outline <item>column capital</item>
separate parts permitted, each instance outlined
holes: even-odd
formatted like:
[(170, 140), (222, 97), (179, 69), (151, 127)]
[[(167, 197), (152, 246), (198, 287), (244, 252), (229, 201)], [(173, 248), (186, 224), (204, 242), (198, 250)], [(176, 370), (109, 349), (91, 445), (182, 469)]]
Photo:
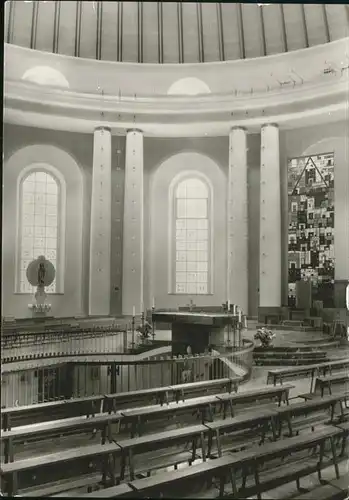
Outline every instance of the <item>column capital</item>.
[(131, 128), (133, 129), (128, 129), (126, 130), (126, 134), (128, 134), (132, 132), (137, 132), (143, 134), (143, 131), (141, 129), (135, 128)]
[(229, 133), (230, 133), (234, 131), (239, 130), (246, 132), (247, 132), (247, 128), (242, 126), (233, 126), (232, 128), (231, 126)]
[(262, 129), (266, 127), (273, 127), (279, 129), (279, 125), (276, 123), (265, 123), (261, 125), (261, 127)]
[(105, 130), (109, 132), (111, 132), (111, 128), (108, 126), (101, 125), (97, 126), (94, 130), (94, 132), (101, 131), (101, 130)]

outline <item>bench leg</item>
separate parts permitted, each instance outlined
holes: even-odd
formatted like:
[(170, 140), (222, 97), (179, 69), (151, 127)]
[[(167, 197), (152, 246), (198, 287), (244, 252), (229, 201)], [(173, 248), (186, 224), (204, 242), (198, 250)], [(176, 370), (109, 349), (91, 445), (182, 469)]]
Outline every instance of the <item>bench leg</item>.
[(325, 445), (325, 441), (322, 441), (320, 444), (320, 450), (319, 461), (317, 465), (318, 470), (317, 470), (319, 482), (322, 484), (326, 484), (322, 478), (321, 474), (323, 458), (324, 457)]
[(346, 434), (344, 434), (342, 438), (342, 444), (341, 448), (340, 457), (343, 457), (345, 454), (346, 443), (348, 435)]
[(255, 483), (257, 491), (257, 499), (259, 500), (263, 499), (262, 498), (260, 490), (260, 484), (259, 477), (258, 464), (256, 463), (254, 467), (254, 473)]
[(205, 439), (204, 435), (201, 431), (200, 435), (200, 439), (202, 452), (202, 458), (205, 463), (206, 460), (206, 454)]
[(236, 498), (238, 497), (238, 493), (236, 481), (236, 472), (234, 468), (231, 468), (230, 471), (230, 478), (233, 494), (234, 498)]
[(331, 437), (330, 440), (331, 448), (333, 459), (334, 466), (336, 475), (336, 478), (339, 479), (340, 475), (339, 476), (339, 471), (336, 454), (336, 449), (334, 441), (334, 437)]

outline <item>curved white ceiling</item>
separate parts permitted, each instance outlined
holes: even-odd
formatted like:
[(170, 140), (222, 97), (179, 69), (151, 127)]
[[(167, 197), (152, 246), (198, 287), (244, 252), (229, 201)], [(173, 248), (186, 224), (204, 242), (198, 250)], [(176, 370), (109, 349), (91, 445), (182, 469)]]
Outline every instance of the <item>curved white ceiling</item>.
[(157, 63), (189, 63), (223, 61), (258, 57), (297, 50), (336, 40), (348, 36), (348, 6), (328, 4), (287, 4), (227, 3), (171, 2), (59, 1), (12, 1), (5, 2), (5, 41), (19, 46), (66, 55), (107, 61)]

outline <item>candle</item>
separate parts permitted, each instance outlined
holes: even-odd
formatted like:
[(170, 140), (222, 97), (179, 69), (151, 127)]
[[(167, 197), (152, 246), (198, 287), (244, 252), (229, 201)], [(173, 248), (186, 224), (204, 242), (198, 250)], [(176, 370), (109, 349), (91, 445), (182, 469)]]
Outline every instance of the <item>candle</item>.
[(244, 317), (244, 328), (247, 328), (247, 318), (245, 314)]
[(135, 317), (135, 306), (133, 306), (132, 312), (132, 316)]
[(239, 310), (239, 321), (241, 324), (241, 310)]
[(237, 305), (233, 304), (233, 313), (235, 316), (236, 312), (236, 306)]
[(230, 301), (228, 298), (228, 303), (227, 301), (228, 307), (227, 308), (229, 313), (230, 309)]
[(152, 301), (152, 307), (155, 308), (155, 299), (153, 296)]

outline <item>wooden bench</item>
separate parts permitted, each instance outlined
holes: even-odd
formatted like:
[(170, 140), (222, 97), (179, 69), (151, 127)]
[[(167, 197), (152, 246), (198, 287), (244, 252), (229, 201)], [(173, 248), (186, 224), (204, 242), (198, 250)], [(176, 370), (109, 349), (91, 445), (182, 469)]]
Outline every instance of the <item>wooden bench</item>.
[(348, 498), (349, 484), (349, 476), (345, 476), (338, 479), (331, 481), (327, 484), (323, 486), (315, 488), (303, 494), (293, 498), (293, 500), (344, 500)]
[(103, 395), (75, 399), (65, 400), (22, 406), (5, 408), (1, 410), (2, 430), (11, 430), (11, 426), (27, 425), (42, 422), (86, 415), (87, 416), (93, 416), (97, 413), (100, 413), (102, 409)]
[(184, 469), (177, 470), (154, 475), (143, 479), (138, 479), (128, 483), (135, 493), (142, 498), (155, 498), (163, 496), (171, 498), (181, 498), (180, 492), (184, 489), (187, 494), (191, 487), (199, 483), (206, 483), (211, 484), (212, 478), (216, 476), (220, 478), (220, 497), (224, 492), (224, 488), (225, 478), (229, 471), (234, 459), (231, 455), (227, 455), (208, 462), (207, 461), (197, 465), (193, 465)]
[(47, 485), (43, 487), (34, 487), (24, 490), (22, 490), (20, 496), (23, 497), (60, 497), (71, 497), (71, 490), (79, 490), (83, 489), (91, 492), (95, 490), (95, 488), (99, 488), (99, 484), (101, 477), (100, 473), (96, 474), (95, 473), (90, 475), (84, 475), (76, 479), (66, 480), (61, 480), (56, 483), (52, 483)]
[(61, 436), (74, 435), (91, 431), (100, 431), (101, 435), (102, 445), (107, 441), (111, 442), (113, 437), (112, 426), (116, 424), (116, 433), (119, 433), (120, 423), (122, 416), (120, 413), (112, 415), (98, 415), (92, 419), (84, 417), (77, 417), (70, 419), (34, 424), (28, 426), (16, 427), (12, 430), (8, 431), (3, 431), (1, 435), (1, 441), (4, 448), (4, 463), (13, 462), (14, 458), (14, 446), (20, 444), (30, 441), (34, 441), (36, 443), (41, 440), (54, 438), (56, 436)]
[(79, 495), (79, 498), (130, 498), (134, 497), (134, 491), (127, 483), (123, 483), (119, 485), (96, 491), (82, 495)]
[(273, 369), (268, 371), (267, 380), (267, 385), (271, 380), (275, 386), (278, 381), (282, 384), (285, 379), (293, 379), (299, 377), (311, 376), (310, 391), (311, 394), (313, 392), (314, 378), (319, 375), (326, 376), (329, 372), (330, 376), (336, 369), (345, 369), (349, 368), (349, 358), (339, 360), (331, 361), (322, 363), (318, 363), (311, 365)]
[[(213, 451), (213, 439), (215, 438), (218, 456), (221, 457), (223, 452), (230, 451), (234, 451), (238, 449), (242, 449), (253, 443), (259, 438), (259, 444), (263, 443), (269, 428), (272, 432), (273, 440), (276, 440), (276, 420), (277, 414), (271, 410), (265, 410), (260, 412), (243, 413), (237, 416), (204, 424), (209, 430), (207, 453), (208, 458), (214, 456)], [(249, 435), (247, 438), (246, 434), (241, 435), (241, 431), (245, 431), (249, 430)], [(251, 440), (251, 433), (254, 438)]]
[[(339, 478), (339, 471), (334, 440), (336, 436), (340, 435), (342, 431), (332, 426), (328, 426), (313, 432), (266, 444), (260, 447), (255, 451), (253, 464), (249, 463), (246, 455), (245, 460), (247, 467), (243, 467), (243, 473), (242, 486), (239, 492), (239, 497), (246, 498), (255, 495), (260, 499), (261, 493), (278, 487), (296, 480), (297, 488), (301, 490), (300, 483), (300, 479), (305, 476), (317, 472), (320, 483), (322, 481), (321, 470), (331, 465), (334, 466), (336, 477)], [(319, 456), (313, 458), (308, 456), (303, 460), (288, 461), (292, 454), (297, 454), (302, 451), (311, 450), (319, 446), (320, 450)], [(284, 464), (262, 472), (260, 468), (268, 462), (274, 462), (277, 460), (278, 465), (284, 459)], [(325, 443), (330, 440), (331, 448), (331, 457), (329, 462), (324, 462)], [(254, 480), (252, 485), (246, 486), (247, 472), (249, 468), (253, 471)], [(245, 452), (253, 457), (253, 449), (249, 452)]]
[(321, 377), (317, 377), (315, 383), (314, 393), (316, 394), (320, 393), (321, 396), (323, 396), (326, 389), (328, 390), (329, 394), (331, 394), (336, 391), (345, 392), (349, 391), (349, 372), (338, 373), (338, 374)]
[[(144, 432), (146, 421), (154, 425), (159, 422), (163, 425), (164, 420), (175, 417), (178, 423), (179, 417), (185, 417), (186, 423), (200, 418), (203, 424), (206, 420), (213, 420), (213, 410), (217, 407), (222, 405), (215, 395), (196, 398), (192, 398), (179, 403), (172, 402), (167, 405), (161, 406), (158, 405), (135, 409), (120, 411), (123, 417), (122, 424), (131, 428), (131, 438), (136, 435), (141, 436)], [(150, 425), (147, 426), (149, 431)]]
[(243, 411), (246, 411), (247, 405), (252, 403), (253, 407), (257, 407), (261, 405), (261, 403), (266, 401), (271, 402), (277, 401), (278, 405), (280, 406), (283, 400), (287, 405), (289, 401), (289, 391), (295, 386), (288, 384), (270, 387), (267, 386), (252, 390), (242, 391), (236, 394), (222, 394), (216, 396), (222, 404), (223, 408), (223, 418), (225, 418), (228, 410), (229, 409), (230, 416), (233, 418), (239, 408), (243, 407)]
[[(256, 494), (260, 500), (262, 492), (270, 490), (293, 481), (297, 482), (298, 488), (300, 478), (317, 471), (321, 481), (321, 470), (329, 465), (323, 461), (325, 443), (330, 439), (332, 454), (332, 460), (337, 478), (339, 478), (339, 473), (333, 438), (342, 432), (333, 426), (328, 427), (304, 436), (298, 436), (287, 439), (266, 444), (257, 448), (226, 455), (222, 457), (177, 471), (156, 475), (128, 483), (141, 497), (156, 497), (165, 496), (171, 498), (181, 498), (180, 490), (184, 488), (187, 495), (194, 482), (198, 483), (200, 478), (202, 483), (208, 482), (210, 487), (212, 477), (219, 476), (219, 497), (223, 496), (227, 476), (231, 482), (233, 498), (247, 498)], [(266, 474), (260, 472), (261, 465), (266, 462), (287, 457), (296, 452), (312, 449), (316, 446), (320, 446), (320, 457), (313, 460), (308, 459), (302, 463), (298, 461), (292, 464), (288, 462), (283, 466), (270, 474), (270, 469)], [(252, 485), (246, 486), (247, 473), (250, 469), (255, 480)], [(238, 489), (236, 473), (242, 469), (242, 486)]]
[(139, 390), (122, 393), (110, 394), (106, 394), (104, 397), (103, 412), (116, 412), (124, 408), (131, 408), (137, 406), (143, 406), (157, 404), (163, 405), (165, 401), (168, 404), (169, 398), (170, 387), (159, 387), (161, 388)]
[[(135, 479), (135, 475), (146, 472), (149, 476), (152, 470), (173, 466), (176, 468), (178, 464), (186, 462), (190, 465), (195, 459), (200, 458), (206, 461), (205, 438), (209, 431), (204, 425), (195, 425), (179, 429), (158, 433), (136, 438), (117, 441), (117, 445), (121, 448), (122, 454), (120, 478), (124, 480), (127, 463), (129, 466), (129, 472), (131, 480)], [(201, 453), (197, 454), (199, 449), (201, 449)]]
[(239, 382), (241, 381), (241, 377), (230, 377), (232, 378), (214, 379), (216, 380), (203, 381), (187, 383), (169, 386), (172, 391), (173, 391), (175, 400), (178, 403), (181, 398), (183, 402), (186, 398), (192, 398), (197, 397), (202, 395), (215, 394), (221, 392), (226, 392), (231, 393), (233, 389), (237, 393)]
[(10, 496), (16, 495), (18, 490), (24, 490), (33, 486), (33, 477), (37, 487), (63, 479), (68, 479), (99, 472), (102, 474), (102, 482), (106, 483), (108, 475), (111, 479), (111, 482), (115, 484), (116, 479), (115, 462), (117, 458), (121, 456), (121, 449), (114, 443), (102, 444), (81, 447), (77, 449), (73, 449), (9, 463), (5, 464), (1, 464), (1, 474), (2, 484), (5, 483), (5, 492)]
[(288, 406), (284, 406), (276, 409), (276, 413), (278, 414), (278, 436), (281, 436), (283, 424), (286, 423), (288, 430), (288, 436), (292, 436), (301, 430), (306, 429), (314, 430), (316, 424), (317, 425), (323, 424), (326, 422), (333, 423), (335, 416), (335, 408), (338, 404), (341, 409), (341, 402), (342, 398), (339, 396), (336, 397), (331, 396), (320, 399), (318, 398), (306, 402), (296, 403)]
[(344, 456), (345, 454), (345, 450), (348, 439), (349, 433), (349, 421), (348, 421), (335, 425), (340, 429), (341, 429), (343, 433), (342, 438), (342, 446), (340, 456)]

